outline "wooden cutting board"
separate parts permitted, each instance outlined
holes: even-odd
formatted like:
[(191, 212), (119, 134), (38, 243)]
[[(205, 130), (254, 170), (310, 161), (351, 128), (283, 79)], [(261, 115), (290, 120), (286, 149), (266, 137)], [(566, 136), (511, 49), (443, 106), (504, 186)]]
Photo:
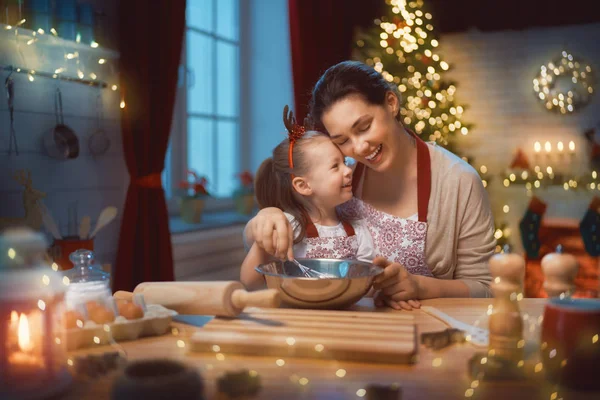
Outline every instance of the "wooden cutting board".
[(246, 308), (245, 312), (234, 319), (222, 318), (214, 318), (192, 336), (190, 340), (191, 350), (197, 352), (213, 352), (217, 353), (280, 357), (302, 357), (374, 363), (399, 364), (415, 363), (418, 346), (415, 319), (411, 313), (384, 313), (340, 311), (254, 308)]

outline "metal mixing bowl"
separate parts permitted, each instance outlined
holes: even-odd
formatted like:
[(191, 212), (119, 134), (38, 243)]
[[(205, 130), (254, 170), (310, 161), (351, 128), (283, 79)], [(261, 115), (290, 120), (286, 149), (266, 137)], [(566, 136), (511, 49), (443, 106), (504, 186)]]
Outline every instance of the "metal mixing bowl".
[(305, 277), (299, 267), (289, 261), (276, 261), (256, 267), (256, 271), (264, 275), (268, 288), (276, 289), (280, 292), (283, 302), (290, 306), (300, 308), (331, 309), (337, 309), (349, 307), (355, 303), (365, 295), (371, 288), (374, 278), (384, 270), (370, 263), (353, 260), (323, 259), (297, 259), (301, 264), (314, 270), (334, 276), (333, 278), (311, 278)]

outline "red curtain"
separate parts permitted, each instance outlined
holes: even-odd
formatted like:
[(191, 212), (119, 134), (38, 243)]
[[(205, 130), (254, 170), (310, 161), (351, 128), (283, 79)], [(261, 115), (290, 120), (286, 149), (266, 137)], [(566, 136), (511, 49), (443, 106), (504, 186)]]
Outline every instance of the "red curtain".
[(372, 25), (373, 19), (381, 16), (382, 6), (386, 6), (383, 0), (376, 1), (354, 0), (288, 0), (292, 62), (294, 86), (295, 113), (300, 123), (306, 115), (312, 89), (321, 74), (329, 67), (339, 62), (351, 59), (354, 29), (360, 26), (367, 27)]
[(131, 178), (125, 202), (117, 256), (113, 279), (113, 290), (131, 290), (139, 283), (145, 281), (169, 281), (174, 279), (172, 252), (165, 195), (161, 182), (161, 175), (164, 165), (175, 99), (178, 70), (185, 26), (185, 1), (167, 1), (128, 0), (119, 2), (119, 27), (121, 88), (126, 106), (122, 111), (121, 120), (125, 160)]

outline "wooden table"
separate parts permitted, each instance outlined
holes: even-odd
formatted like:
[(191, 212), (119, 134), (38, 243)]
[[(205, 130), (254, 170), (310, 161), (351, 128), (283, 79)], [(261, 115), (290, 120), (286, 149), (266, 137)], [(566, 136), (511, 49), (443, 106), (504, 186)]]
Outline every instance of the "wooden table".
[[(546, 299), (524, 299), (520, 304), (525, 317), (526, 361), (524, 368), (533, 378), (525, 381), (489, 382), (475, 382), (468, 374), (468, 361), (477, 350), (469, 344), (454, 345), (438, 352), (419, 346), (419, 361), (413, 365), (391, 365), (371, 364), (291, 358), (284, 358), (285, 364), (279, 367), (274, 357), (247, 357), (224, 353), (224, 359), (217, 359), (216, 353), (208, 354), (189, 353), (183, 344), (187, 336), (201, 328), (177, 322), (173, 324), (179, 331), (179, 335), (168, 335), (121, 343), (130, 361), (153, 357), (168, 357), (181, 360), (197, 367), (207, 383), (207, 399), (219, 399), (226, 398), (216, 393), (216, 380), (227, 371), (236, 371), (242, 369), (254, 370), (260, 375), (263, 388), (257, 399), (360, 399), (358, 394), (370, 384), (399, 384), (402, 388), (402, 399), (462, 399), (470, 397), (474, 399), (595, 399), (600, 398), (600, 393), (582, 393), (559, 388), (543, 379), (543, 371), (534, 372), (539, 360), (536, 349), (539, 339), (539, 321)], [(436, 299), (423, 301), (423, 305), (433, 306), (464, 322), (487, 326), (487, 311), (492, 299)], [(113, 374), (92, 382), (77, 382), (64, 399), (92, 399), (97, 400), (109, 398)], [(443, 323), (421, 311), (414, 311), (419, 333), (446, 329)], [(374, 309), (371, 299), (363, 299), (353, 309), (380, 312), (408, 312), (388, 309)], [(73, 353), (70, 356), (112, 350), (105, 347)], [(194, 317), (193, 323), (206, 321), (206, 317)]]

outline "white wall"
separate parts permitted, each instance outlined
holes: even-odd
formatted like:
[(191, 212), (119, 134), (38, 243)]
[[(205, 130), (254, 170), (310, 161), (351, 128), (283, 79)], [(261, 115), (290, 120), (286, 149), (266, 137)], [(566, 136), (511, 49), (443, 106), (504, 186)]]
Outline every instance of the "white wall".
[[(87, 141), (96, 128), (96, 99), (99, 89), (81, 84), (38, 77), (31, 83), (26, 75), (15, 73), (13, 77), (15, 85), (14, 115), (16, 132), (20, 155), (7, 155), (9, 143), (9, 116), (3, 88), (0, 105), (0, 217), (23, 216), (22, 187), (11, 178), (17, 169), (30, 169), (34, 188), (46, 193), (45, 203), (59, 224), (63, 235), (67, 235), (68, 207), (76, 201), (79, 220), (84, 214), (91, 217), (93, 228), (101, 208), (112, 205), (122, 209), (128, 176), (123, 157), (120, 122), (119, 91), (113, 91), (109, 88), (101, 90), (104, 113), (103, 127), (111, 142), (110, 150), (106, 154), (96, 157), (90, 154)], [(73, 76), (77, 73), (74, 61), (66, 61), (63, 54), (76, 51), (80, 54), (80, 68), (87, 74), (95, 71), (99, 80), (118, 85), (118, 53), (101, 49), (93, 49), (86, 45), (47, 37), (27, 47), (26, 32), (22, 30), (18, 40), (24, 57), (19, 56), (13, 30), (6, 30), (2, 24), (0, 35), (0, 64), (17, 65), (41, 71), (52, 71), (61, 67), (68, 67), (64, 73)], [(57, 86), (61, 88), (65, 123), (75, 131), (80, 141), (80, 153), (78, 158), (70, 160), (59, 160), (48, 157), (42, 147), (41, 140), (42, 134), (56, 125), (54, 110), (54, 95)], [(98, 234), (95, 245), (98, 262), (114, 264), (121, 218), (119, 212), (118, 218)], [(99, 57), (108, 61), (103, 65), (98, 64)], [(2, 83), (7, 76), (8, 72), (1, 72)]]
[(287, 0), (248, 0), (242, 2), (241, 15), (249, 15), (249, 18), (243, 18), (242, 35), (242, 96), (243, 106), (241, 135), (245, 138), (242, 149), (243, 156), (242, 165), (247, 165), (251, 171), (255, 171), (263, 160), (271, 155), (272, 150), (284, 137), (285, 130), (282, 120), (282, 112), (284, 105), (294, 106), (288, 11)]
[[(561, 115), (547, 111), (534, 95), (532, 81), (539, 71), (540, 66), (560, 55), (563, 49), (590, 63), (597, 74), (600, 66), (600, 24), (570, 26), (486, 33), (475, 31), (441, 36), (439, 54), (453, 67), (446, 76), (457, 81), (456, 99), (470, 106), (464, 115), (464, 120), (475, 124), (468, 136), (462, 138), (459, 146), (463, 153), (473, 155), (476, 167), (485, 164), (494, 176), (490, 189), (491, 198), (497, 221), (507, 220), (512, 223), (512, 242), (518, 242), (518, 221), (522, 216), (529, 200), (522, 186), (504, 189), (500, 175), (510, 164), (517, 148), (521, 148), (527, 153), (530, 163), (534, 164), (533, 143), (549, 141), (555, 146), (558, 141), (566, 143), (572, 140), (576, 143), (575, 169), (589, 172), (588, 159), (589, 147), (582, 132), (598, 124), (600, 117), (600, 99), (596, 93), (591, 103), (580, 111), (571, 115)], [(578, 218), (582, 217), (593, 194), (585, 190), (557, 194), (555, 187), (551, 190), (540, 190), (534, 193), (548, 203), (547, 217)], [(510, 204), (510, 211), (507, 216), (502, 213), (503, 204)]]

